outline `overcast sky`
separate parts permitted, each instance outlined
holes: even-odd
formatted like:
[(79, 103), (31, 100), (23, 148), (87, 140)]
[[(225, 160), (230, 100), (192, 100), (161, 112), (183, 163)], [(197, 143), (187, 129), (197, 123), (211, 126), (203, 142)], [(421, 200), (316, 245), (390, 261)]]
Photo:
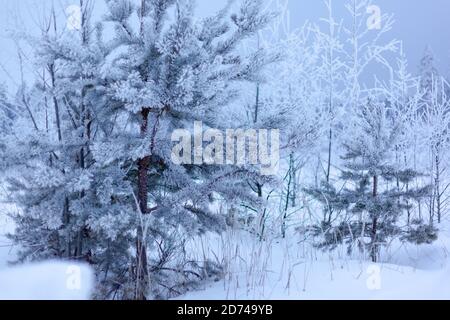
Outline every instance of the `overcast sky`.
[[(450, 74), (450, 21), (450, 0), (375, 0), (374, 4), (380, 7), (383, 13), (394, 13), (396, 22), (389, 36), (403, 41), (405, 50), (408, 56), (411, 73), (416, 73), (417, 66), (426, 46), (430, 45), (434, 52), (439, 69), (446, 74)], [(7, 29), (14, 29), (17, 24), (32, 32), (37, 30), (33, 22), (38, 17), (44, 6), (48, 6), (54, 1), (57, 7), (62, 8), (78, 2), (77, 0), (0, 0), (0, 82), (5, 82), (9, 87), (14, 86), (11, 78), (17, 78), (19, 74), (17, 66), (17, 56), (14, 44), (5, 37)], [(326, 14), (325, 7), (322, 0), (289, 0), (289, 7), (292, 29), (301, 26), (308, 20), (312, 22), (317, 22), (321, 16)], [(199, 15), (206, 15), (214, 12), (224, 4), (227, 0), (198, 0), (197, 10)], [(346, 0), (334, 0), (335, 11), (338, 16), (346, 17), (344, 6)], [(97, 11), (101, 11), (103, 0), (96, 0)]]

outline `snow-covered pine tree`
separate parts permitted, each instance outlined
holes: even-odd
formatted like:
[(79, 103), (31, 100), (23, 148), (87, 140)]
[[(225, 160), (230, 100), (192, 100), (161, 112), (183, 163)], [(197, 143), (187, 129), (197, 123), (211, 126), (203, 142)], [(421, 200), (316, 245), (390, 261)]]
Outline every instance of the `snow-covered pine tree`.
[[(18, 256), (19, 261), (38, 260), (56, 257), (63, 258), (73, 258), (73, 238), (70, 230), (70, 192), (68, 186), (71, 180), (78, 179), (80, 172), (74, 173), (75, 158), (72, 153), (74, 145), (70, 139), (75, 133), (63, 112), (63, 90), (60, 70), (64, 54), (70, 51), (66, 42), (62, 41), (62, 34), (58, 32), (55, 11), (51, 11), (43, 24), (41, 38), (34, 38), (16, 39), (16, 41), (25, 40), (34, 48), (34, 62), (38, 69), (44, 69), (42, 77), (28, 90), (24, 82), (18, 92), (18, 101), (27, 107), (29, 115), (29, 124), (18, 131), (17, 139), (10, 141), (6, 162), (13, 173), (8, 178), (8, 185), (13, 199), (23, 211), (12, 216), (16, 223), (15, 233), (10, 237), (22, 246)], [(45, 118), (35, 116), (39, 109), (45, 105)]]
[(34, 66), (38, 75), (31, 90), (22, 89), (17, 99), (31, 109), (24, 111), (18, 127), (5, 145), (5, 165), (9, 167), (8, 186), (12, 199), (21, 210), (13, 216), (17, 230), (9, 237), (20, 246), (18, 261), (32, 261), (56, 258), (85, 261), (91, 264), (97, 272), (97, 297), (113, 297), (119, 291), (123, 292), (123, 284), (127, 282), (127, 274), (131, 260), (129, 248), (134, 239), (132, 232), (135, 222), (128, 216), (132, 208), (129, 184), (124, 179), (120, 168), (105, 167), (96, 163), (92, 156), (91, 147), (95, 140), (111, 133), (110, 123), (102, 120), (106, 101), (102, 79), (98, 77), (107, 50), (101, 41), (101, 28), (93, 28), (91, 21), (92, 1), (79, 0), (82, 16), (80, 30), (71, 30), (58, 31), (57, 14), (54, 10), (43, 23), (42, 36), (36, 39), (25, 38), (34, 51)]
[[(220, 128), (222, 106), (226, 105), (238, 95), (241, 83), (260, 80), (259, 70), (273, 60), (261, 50), (245, 56), (239, 54), (237, 46), (269, 21), (273, 15), (261, 12), (261, 0), (244, 0), (236, 15), (230, 13), (230, 5), (216, 15), (199, 22), (193, 20), (193, 1), (142, 1), (137, 5), (132, 1), (108, 1), (108, 20), (115, 28), (117, 36), (107, 45), (102, 45), (102, 27), (92, 28), (88, 17), (92, 2), (80, 1), (82, 12), (81, 30), (77, 32), (58, 31), (55, 12), (45, 21), (41, 39), (27, 39), (35, 51), (37, 69), (45, 71), (38, 78), (27, 103), (34, 111), (45, 110), (45, 114), (32, 121), (24, 115), (30, 127), (5, 145), (3, 164), (12, 169), (8, 181), (10, 192), (22, 211), (14, 216), (17, 228), (11, 238), (21, 245), (20, 261), (52, 258), (81, 259), (90, 262), (97, 270), (98, 297), (123, 298), (167, 297), (181, 293), (195, 279), (202, 278), (214, 269), (206, 262), (188, 261), (183, 249), (186, 239), (200, 232), (223, 229), (222, 219), (211, 212), (211, 201), (218, 198), (232, 202), (241, 201), (257, 206), (260, 201), (244, 189), (242, 180), (259, 178), (257, 171), (232, 167), (195, 165), (178, 166), (171, 162), (171, 133), (174, 129), (191, 127), (195, 120), (202, 121), (205, 127)], [(131, 248), (137, 253), (132, 261)]]
[[(11, 131), (13, 125), (13, 121), (17, 116), (17, 110), (15, 106), (11, 103), (7, 95), (6, 91), (4, 87), (0, 85), (0, 164), (0, 170), (4, 171), (5, 167), (5, 154), (7, 147), (7, 137)], [(3, 179), (3, 173), (1, 177)]]
[(5, 133), (10, 131), (13, 122), (16, 117), (18, 112), (16, 107), (11, 103), (9, 98), (5, 89), (1, 84), (0, 87), (0, 133), (5, 134)]
[(313, 188), (307, 188), (305, 192), (315, 197), (318, 193), (325, 202), (321, 231), (327, 230), (331, 223), (341, 211), (340, 205), (333, 209), (334, 204), (339, 200), (340, 184), (334, 185), (336, 178), (332, 174), (333, 162), (334, 158), (338, 158), (339, 146), (333, 146), (333, 140), (342, 140), (342, 129), (347, 121), (353, 117), (354, 110), (358, 108), (359, 104), (366, 99), (366, 90), (362, 89), (361, 77), (365, 74), (369, 65), (373, 63), (388, 66), (387, 54), (397, 51), (398, 41), (394, 39), (387, 41), (385, 36), (391, 29), (394, 22), (392, 14), (383, 14), (381, 18), (383, 23), (379, 30), (367, 30), (367, 8), (372, 5), (372, 0), (347, 0), (345, 4), (345, 8), (350, 18), (349, 23), (345, 23), (346, 19), (341, 21), (334, 13), (333, 1), (325, 1), (328, 12), (328, 16), (322, 20), (326, 26), (322, 29), (319, 25), (314, 30), (321, 48), (319, 53), (321, 68), (319, 75), (324, 83), (323, 104), (327, 106), (328, 114), (329, 129), (326, 133), (326, 160), (322, 160), (321, 154), (318, 166), (323, 168), (324, 176), (319, 184)]
[(390, 110), (385, 102), (370, 101), (357, 112), (357, 118), (351, 126), (344, 146), (346, 153), (343, 158), (345, 168), (341, 175), (341, 179), (346, 182), (346, 187), (339, 193), (335, 191), (326, 197), (318, 189), (311, 193), (319, 202), (337, 209), (346, 211), (346, 217), (333, 226), (329, 225), (323, 234), (319, 247), (334, 249), (338, 244), (346, 243), (350, 252), (356, 247), (366, 252), (373, 262), (378, 262), (381, 245), (386, 245), (392, 238), (399, 237), (413, 241), (413, 231), (426, 231), (429, 237), (428, 242), (436, 238), (436, 229), (421, 226), (413, 230), (400, 228), (402, 215), (410, 205), (404, 200), (410, 200), (425, 196), (431, 191), (429, 187), (413, 190), (398, 190), (395, 183), (397, 178), (404, 186), (420, 175), (412, 169), (397, 169), (393, 163), (393, 148), (399, 133), (399, 125), (392, 126), (389, 117)]
[[(195, 121), (202, 121), (204, 128), (221, 128), (224, 115), (220, 111), (239, 94), (239, 83), (259, 80), (259, 70), (272, 60), (261, 49), (247, 56), (240, 55), (238, 45), (268, 23), (273, 14), (262, 12), (262, 0), (243, 0), (236, 13), (230, 13), (231, 3), (214, 16), (198, 21), (194, 19), (194, 1), (182, 0), (142, 0), (138, 2), (126, 0), (107, 0), (108, 10), (105, 23), (114, 27), (115, 35), (110, 45), (111, 53), (106, 59), (109, 63), (104, 65), (102, 76), (109, 85), (107, 93), (109, 118), (110, 123), (117, 120), (117, 124), (108, 136), (94, 145), (94, 157), (98, 165), (113, 169), (122, 168), (126, 173), (123, 178), (131, 184), (132, 189), (129, 195), (135, 197), (135, 210), (130, 210), (129, 216), (136, 221), (133, 272), (135, 285), (134, 298), (165, 297), (176, 295), (186, 289), (193, 277), (202, 277), (208, 274), (208, 263), (187, 261), (183, 256), (185, 240), (201, 232), (222, 230), (225, 222), (211, 210), (211, 201), (217, 198), (231, 202), (242, 201), (255, 206), (259, 201), (242, 182), (243, 179), (256, 179), (259, 173), (242, 168), (213, 165), (205, 166), (197, 156), (194, 165), (176, 165), (171, 160), (171, 133), (176, 129), (190, 129)], [(177, 255), (180, 261), (174, 266), (174, 259)]]

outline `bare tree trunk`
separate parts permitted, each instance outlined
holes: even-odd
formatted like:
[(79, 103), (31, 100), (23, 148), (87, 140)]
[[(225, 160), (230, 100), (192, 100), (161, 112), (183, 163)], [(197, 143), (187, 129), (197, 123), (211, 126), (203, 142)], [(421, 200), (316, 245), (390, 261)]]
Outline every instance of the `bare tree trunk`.
[[(137, 230), (136, 251), (136, 297), (135, 295), (136, 300), (146, 300), (146, 291), (148, 284), (148, 272), (147, 253), (144, 238), (144, 232), (143, 227), (140, 223)], [(150, 164), (150, 155), (138, 160), (138, 201), (140, 214), (145, 215), (148, 211), (148, 172)], [(141, 127), (141, 136), (146, 137), (148, 130), (148, 119), (150, 110), (146, 108), (141, 111), (142, 118)]]
[(436, 193), (435, 176), (435, 158), (436, 156), (432, 147), (431, 154), (432, 157), (431, 162), (431, 172), (430, 177), (431, 181), (430, 183), (433, 187), (433, 193), (432, 191), (430, 195), (429, 206), (429, 217), (430, 225), (434, 225), (435, 207), (435, 197)]
[[(144, 226), (140, 223), (141, 219), (137, 228), (136, 247), (136, 281), (135, 300), (147, 300), (146, 293), (149, 284), (148, 271), (147, 251), (145, 243)], [(151, 160), (149, 155), (138, 160), (138, 171), (137, 192), (139, 211), (140, 216), (148, 213), (148, 172)], [(144, 108), (141, 112), (141, 120), (140, 133), (143, 138), (148, 134), (148, 125), (150, 109), (148, 108)], [(140, 37), (144, 38), (144, 20), (147, 13), (145, 0), (141, 0), (140, 5)]]
[[(256, 85), (256, 93), (255, 100), (254, 117), (253, 122), (255, 125), (258, 121), (260, 104), (260, 85), (259, 81)], [(263, 239), (265, 230), (265, 221), (266, 209), (265, 209), (261, 212), (260, 216), (259, 225), (259, 235), (261, 240)], [(257, 190), (257, 194), (259, 198), (263, 198), (263, 185), (258, 182), (255, 182)], [(258, 33), (257, 38), (257, 47), (259, 50), (260, 46), (260, 37)]]
[[(140, 209), (142, 214), (146, 214), (148, 210), (148, 180), (147, 182), (148, 175), (148, 171), (150, 164), (150, 155), (138, 160), (138, 198)], [(149, 109), (144, 109), (141, 113), (142, 118), (141, 127), (141, 136), (144, 137), (147, 135), (148, 125)]]
[(436, 170), (435, 189), (436, 187), (436, 206), (438, 222), (439, 224), (441, 223), (442, 207), (441, 196), (441, 192), (440, 185), (441, 181), (440, 173), (441, 175), (440, 169), (441, 171), (440, 164), (440, 154), (438, 149), (439, 147), (438, 145), (436, 152), (435, 160)]
[(331, 168), (332, 154), (332, 142), (333, 132), (331, 128), (330, 128), (329, 132), (328, 143), (328, 159), (327, 164), (326, 179), (327, 183), (330, 183)]
[(255, 104), (254, 119), (254, 123), (257, 123), (259, 114), (259, 104), (260, 88), (260, 84), (258, 83), (256, 87), (256, 100)]
[(287, 192), (286, 195), (284, 211), (282, 219), (282, 225), (281, 230), (283, 240), (285, 237), (286, 239), (286, 226), (287, 214), (289, 206), (291, 195), (292, 172), (293, 169), (292, 154), (290, 157), (290, 162), (288, 174)]
[(48, 103), (47, 92), (46, 73), (45, 68), (44, 68), (42, 76), (43, 81), (44, 95), (45, 114), (45, 123), (46, 133), (48, 133), (49, 129), (48, 110)]
[(291, 152), (290, 157), (290, 161), (291, 179), (292, 189), (290, 193), (290, 199), (291, 203), (290, 203), (292, 208), (296, 207), (297, 189), (297, 170), (294, 156)]
[[(64, 199), (63, 214), (63, 228), (67, 234), (66, 233), (67, 241), (65, 251), (65, 255), (68, 259), (72, 258), (72, 249), (71, 236), (69, 228), (70, 220), (70, 207), (69, 199), (66, 195)], [(59, 142), (62, 143), (63, 137), (62, 139), (62, 134), (60, 114), (60, 110), (58, 100), (53, 91), (53, 102), (56, 121), (57, 133)], [(52, 90), (55, 91), (56, 85), (55, 66), (53, 62), (52, 64), (48, 65), (48, 70), (50, 75)]]
[[(58, 137), (58, 141), (61, 142), (62, 140), (62, 133), (61, 126), (60, 111), (59, 104), (56, 96), (53, 93), (53, 101), (55, 113), (57, 131)], [(55, 66), (52, 62), (48, 67), (51, 79), (52, 87), (53, 90), (55, 90), (56, 83), (55, 74)]]
[[(379, 247), (377, 243), (377, 236), (378, 220), (376, 216), (375, 214), (372, 220), (371, 241), (370, 254), (372, 262), (376, 263), (378, 259), (379, 249)], [(373, 179), (373, 197), (376, 198), (378, 193), (378, 176), (374, 176)]]
[(68, 197), (65, 197), (64, 201), (63, 214), (63, 226), (64, 230), (67, 234), (66, 233), (67, 238), (67, 242), (65, 244), (65, 250), (64, 255), (67, 259), (71, 259), (72, 257), (72, 244), (70, 238), (69, 224), (70, 222), (69, 201)]
[[(80, 104), (80, 108), (82, 132), (81, 136), (83, 145), (80, 151), (80, 168), (84, 171), (87, 167), (87, 156), (89, 152), (89, 142), (91, 138), (91, 114), (89, 109), (86, 105), (85, 100), (88, 88), (86, 85), (81, 88)], [(90, 12), (88, 11), (89, 1), (85, 2), (85, 0), (80, 0), (79, 4), (82, 11), (81, 28), (81, 42), (82, 46), (86, 46), (88, 42), (89, 27), (88, 22)], [(79, 259), (83, 259), (83, 239), (88, 233), (86, 225), (83, 225), (77, 235), (77, 242), (75, 256)], [(80, 194), (80, 199), (84, 198), (86, 194), (85, 190), (82, 190)], [(84, 80), (83, 75), (81, 80)], [(89, 257), (88, 253), (87, 257)]]
[(23, 69), (23, 62), (22, 55), (20, 51), (20, 49), (17, 50), (19, 50), (18, 55), (20, 64), (21, 84), (21, 96), (22, 102), (26, 109), (28, 113), (33, 124), (35, 131), (39, 131), (36, 120), (35, 118), (25, 95), (25, 83)]
[[(265, 207), (261, 213), (260, 212), (258, 223), (258, 229), (260, 230), (257, 230), (259, 238), (262, 241), (264, 239), (266, 218), (266, 209)], [(257, 182), (256, 181), (256, 186), (258, 198), (262, 198), (263, 196), (263, 185)]]

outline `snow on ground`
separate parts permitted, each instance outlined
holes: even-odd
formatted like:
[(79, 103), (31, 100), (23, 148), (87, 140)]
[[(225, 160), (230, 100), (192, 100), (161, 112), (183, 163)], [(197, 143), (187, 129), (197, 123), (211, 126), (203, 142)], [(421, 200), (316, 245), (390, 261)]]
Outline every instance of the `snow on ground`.
[[(207, 287), (202, 291), (192, 292), (180, 298), (190, 300), (218, 299), (245, 300), (249, 299), (302, 300), (340, 300), (413, 299), (450, 299), (450, 288), (447, 283), (450, 276), (450, 269), (446, 269), (439, 272), (434, 272), (419, 270), (407, 267), (400, 267), (393, 265), (387, 265), (374, 266), (368, 263), (360, 263), (356, 261), (349, 261), (341, 265), (333, 266), (327, 261), (318, 261), (294, 269), (291, 275), (286, 274), (281, 276), (277, 275), (275, 268), (270, 271), (272, 274), (265, 277), (266, 286), (247, 287), (245, 277), (239, 276), (231, 278), (232, 283), (221, 282)], [(379, 278), (375, 275), (379, 271)]]
[(14, 259), (14, 248), (9, 240), (5, 236), (6, 234), (14, 231), (14, 225), (10, 218), (7, 215), (7, 213), (15, 209), (13, 205), (3, 202), (2, 189), (0, 189), (0, 269), (6, 267), (8, 262)]
[[(343, 249), (334, 253), (321, 253), (313, 250), (310, 244), (300, 242), (294, 235), (283, 241), (269, 241), (261, 243), (245, 232), (229, 232), (221, 236), (207, 236), (194, 243), (193, 252), (197, 253), (199, 259), (210, 257), (221, 263), (225, 263), (225, 279), (207, 284), (201, 290), (189, 293), (179, 298), (196, 300), (213, 299), (346, 299), (450, 299), (450, 287), (448, 283), (450, 276), (450, 228), (442, 228), (439, 240), (432, 245), (416, 246), (393, 243), (383, 256), (383, 263), (375, 265), (361, 260), (356, 257), (349, 258)], [(0, 299), (89, 299), (93, 277), (88, 267), (81, 265), (71, 265), (60, 262), (53, 262), (15, 267), (7, 267), (7, 262), (14, 259), (14, 248), (4, 235), (14, 229), (11, 221), (4, 213), (9, 210), (15, 210), (12, 206), (0, 203)], [(444, 225), (450, 226), (450, 221)]]
[(14, 248), (9, 241), (4, 237), (5, 233), (13, 231), (13, 226), (10, 220), (0, 213), (0, 300), (82, 300), (89, 299), (92, 291), (93, 280), (93, 276), (92, 272), (88, 266), (77, 264), (53, 261), (37, 264), (31, 264), (11, 267), (7, 264), (14, 259)]
[(227, 275), (225, 280), (207, 284), (202, 290), (189, 293), (179, 299), (197, 300), (210, 299), (285, 299), (289, 300), (296, 299), (306, 300), (317, 299), (345, 300), (352, 299), (360, 300), (395, 299), (450, 299), (450, 287), (448, 283), (450, 276), (450, 267), (448, 251), (450, 247), (450, 232), (442, 230), (440, 239), (432, 245), (418, 246), (393, 244), (384, 255), (384, 263), (376, 264), (361, 261), (356, 257), (348, 258), (343, 251), (334, 253), (317, 253), (308, 245), (298, 243), (295, 239), (285, 240), (279, 243), (267, 243), (261, 244), (242, 234), (237, 234), (219, 240), (214, 254), (231, 262), (227, 269)]
[(89, 299), (92, 291), (93, 275), (89, 267), (84, 265), (59, 262), (55, 261), (9, 268), (0, 270), (0, 300), (84, 300)]
[(13, 206), (4, 202), (0, 199), (0, 300), (82, 300), (89, 299), (92, 291), (93, 279), (93, 274), (89, 267), (81, 264), (76, 264), (53, 261), (37, 264), (32, 264), (12, 267), (8, 266), (8, 262), (13, 261), (15, 253), (14, 247), (11, 243), (5, 236), (6, 234), (14, 231), (14, 224), (6, 213), (18, 209)]

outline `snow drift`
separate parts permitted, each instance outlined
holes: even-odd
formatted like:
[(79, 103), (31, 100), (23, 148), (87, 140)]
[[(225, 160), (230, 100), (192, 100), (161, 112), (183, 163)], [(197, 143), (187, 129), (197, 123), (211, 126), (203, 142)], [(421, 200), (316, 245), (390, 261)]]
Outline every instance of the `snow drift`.
[(0, 270), (0, 300), (86, 300), (90, 298), (93, 280), (93, 274), (88, 266), (81, 264), (75, 264), (52, 261), (38, 264), (27, 265), (4, 269)]

